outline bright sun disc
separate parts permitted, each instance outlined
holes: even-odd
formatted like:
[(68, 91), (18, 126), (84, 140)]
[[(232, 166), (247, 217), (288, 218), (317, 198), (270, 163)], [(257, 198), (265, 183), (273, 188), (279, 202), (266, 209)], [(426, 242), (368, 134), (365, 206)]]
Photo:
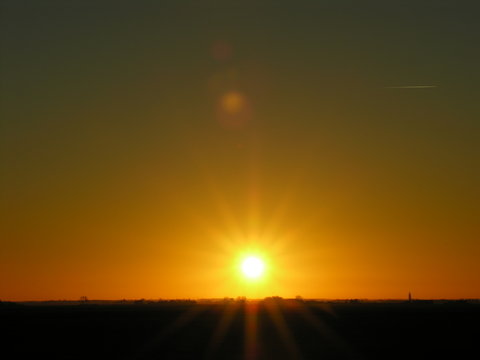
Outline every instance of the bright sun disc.
[(262, 260), (256, 257), (252, 256), (250, 256), (245, 259), (242, 263), (241, 267), (242, 271), (246, 277), (254, 279), (259, 277), (263, 274), (264, 270), (264, 264)]

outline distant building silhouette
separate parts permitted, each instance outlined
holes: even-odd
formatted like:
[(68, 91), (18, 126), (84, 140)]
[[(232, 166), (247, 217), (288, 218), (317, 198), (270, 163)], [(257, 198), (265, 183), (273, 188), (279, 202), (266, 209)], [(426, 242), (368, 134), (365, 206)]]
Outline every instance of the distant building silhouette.
[(409, 292), (408, 297), (408, 302), (412, 302), (412, 299), (411, 292)]

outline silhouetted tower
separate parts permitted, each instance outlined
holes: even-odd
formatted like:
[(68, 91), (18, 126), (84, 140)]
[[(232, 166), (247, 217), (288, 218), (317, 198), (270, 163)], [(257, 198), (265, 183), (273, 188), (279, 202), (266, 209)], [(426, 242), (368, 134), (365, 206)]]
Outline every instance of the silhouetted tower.
[(409, 292), (408, 297), (408, 302), (412, 302), (412, 299), (411, 292)]

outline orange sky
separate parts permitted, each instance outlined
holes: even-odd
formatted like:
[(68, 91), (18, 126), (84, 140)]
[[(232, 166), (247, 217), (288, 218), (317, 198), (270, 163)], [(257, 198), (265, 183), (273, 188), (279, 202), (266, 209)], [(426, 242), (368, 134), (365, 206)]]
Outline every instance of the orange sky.
[[(397, 6), (295, 2), (247, 2), (238, 5), (210, 3), (175, 5), (150, 4), (103, 6), (93, 2), (65, 4), (49, 0), (40, 4), (6, 5), (1, 28), (1, 100), (0, 300), (90, 299), (300, 296), (308, 298), (406, 298), (410, 291), (416, 298), (480, 298), (479, 159), (478, 55), (473, 52), (480, 27), (471, 9), (456, 7), (454, 1), (428, 7), (409, 0)], [(264, 278), (250, 283), (240, 276), (239, 261), (249, 252), (262, 255), (268, 265)]]

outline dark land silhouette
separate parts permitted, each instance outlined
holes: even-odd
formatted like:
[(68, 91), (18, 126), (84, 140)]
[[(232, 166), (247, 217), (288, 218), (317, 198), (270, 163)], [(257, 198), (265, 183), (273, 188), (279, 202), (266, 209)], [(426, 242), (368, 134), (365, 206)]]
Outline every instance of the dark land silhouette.
[(478, 352), (478, 325), (480, 321), (480, 302), (476, 301), (314, 301), (299, 299), (286, 300), (275, 297), (259, 301), (246, 301), (242, 298), (204, 301), (90, 301), (85, 297), (80, 302), (0, 303), (0, 315), (2, 327), (2, 353), (13, 354), (15, 359), (29, 358), (64, 359), (434, 359), (440, 356), (455, 359), (467, 358)]

